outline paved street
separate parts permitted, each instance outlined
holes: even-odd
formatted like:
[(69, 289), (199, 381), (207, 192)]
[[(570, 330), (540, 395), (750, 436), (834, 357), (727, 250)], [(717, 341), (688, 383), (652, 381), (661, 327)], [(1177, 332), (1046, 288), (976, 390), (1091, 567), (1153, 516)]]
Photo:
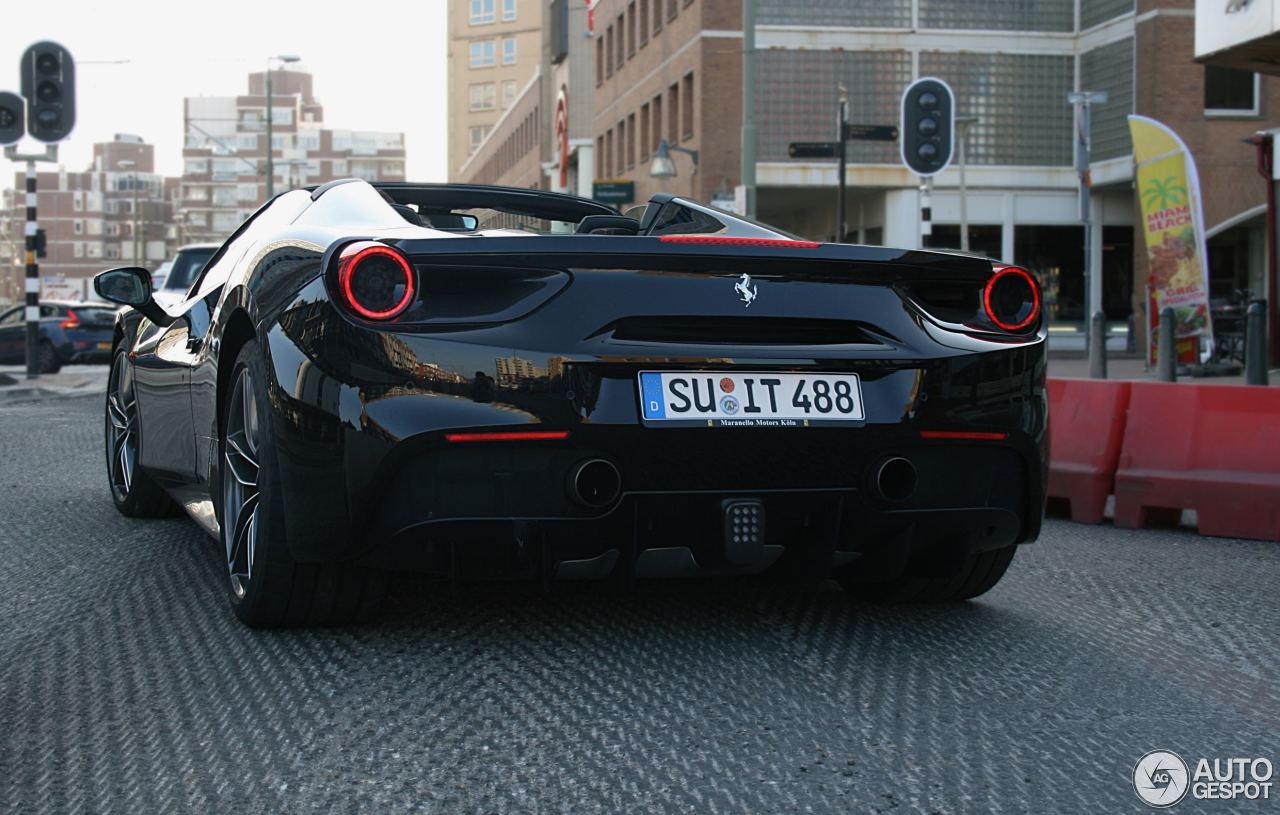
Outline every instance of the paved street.
[[(387, 612), (376, 624), (341, 630), (258, 632), (240, 627), (226, 606), (216, 546), (186, 520), (131, 521), (112, 510), (103, 472), (98, 399), (65, 398), (0, 406), (0, 784), (2, 812), (691, 812), (1142, 812), (1129, 778), (1139, 756), (1160, 747), (1192, 757), (1276, 755), (1280, 740), (1280, 546), (1200, 537), (1189, 531), (1135, 532), (1050, 521), (1040, 542), (1022, 550), (1002, 584), (977, 602), (943, 608), (852, 605), (833, 585), (663, 584), (621, 597), (596, 588), (540, 594), (498, 586), (468, 587), (451, 596), (407, 578), (395, 583)], [(1275, 805), (1186, 800), (1174, 812), (1275, 811)]]

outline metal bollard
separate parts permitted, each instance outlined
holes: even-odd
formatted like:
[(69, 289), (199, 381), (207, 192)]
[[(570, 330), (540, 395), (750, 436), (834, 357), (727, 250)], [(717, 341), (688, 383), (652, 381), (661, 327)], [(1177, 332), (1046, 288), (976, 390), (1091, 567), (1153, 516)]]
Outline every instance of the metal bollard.
[(1175, 382), (1177, 362), (1174, 335), (1174, 310), (1169, 306), (1160, 311), (1157, 359), (1157, 380), (1165, 382)]
[(1246, 385), (1268, 385), (1268, 365), (1266, 341), (1266, 327), (1265, 306), (1263, 301), (1255, 301), (1248, 306), (1246, 314), (1245, 358), (1246, 378)]
[(1106, 333), (1105, 314), (1101, 310), (1094, 313), (1090, 327), (1090, 378), (1097, 379), (1107, 379)]

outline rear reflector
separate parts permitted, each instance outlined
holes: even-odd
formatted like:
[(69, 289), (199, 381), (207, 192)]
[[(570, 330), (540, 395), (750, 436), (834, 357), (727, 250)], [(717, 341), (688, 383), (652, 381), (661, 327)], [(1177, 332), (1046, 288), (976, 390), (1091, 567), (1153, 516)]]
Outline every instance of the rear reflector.
[(452, 443), (471, 442), (543, 441), (564, 440), (569, 436), (569, 431), (516, 431), (508, 432), (446, 433), (445, 440)]
[(667, 235), (660, 238), (663, 243), (694, 245), (719, 245), (760, 247), (813, 249), (820, 248), (822, 244), (818, 242), (776, 239), (705, 236), (679, 235)]
[(1006, 440), (1009, 434), (1001, 432), (950, 431), (920, 431), (920, 437), (926, 439), (955, 440)]

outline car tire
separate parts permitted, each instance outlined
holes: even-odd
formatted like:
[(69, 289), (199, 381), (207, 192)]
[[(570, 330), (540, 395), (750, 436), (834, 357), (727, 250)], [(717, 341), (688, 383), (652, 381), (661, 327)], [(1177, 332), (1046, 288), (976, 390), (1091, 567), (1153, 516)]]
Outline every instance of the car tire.
[(1017, 547), (1007, 546), (998, 549), (981, 552), (968, 556), (961, 567), (955, 574), (945, 577), (918, 577), (905, 575), (889, 581), (879, 582), (860, 582), (849, 579), (841, 580), (842, 587), (858, 600), (889, 603), (936, 603), (964, 601), (982, 595), (996, 585), (1009, 567)]
[(37, 352), (37, 367), (40, 373), (45, 374), (54, 374), (58, 373), (62, 365), (56, 350), (49, 341), (45, 340), (40, 343)]
[(372, 617), (381, 595), (381, 572), (351, 562), (299, 563), (291, 557), (287, 542), (279, 465), (267, 392), (268, 372), (265, 356), (252, 340), (239, 351), (221, 403), (218, 488), (220, 533), (230, 602), (237, 617), (250, 627), (265, 628), (347, 624)]
[(129, 517), (164, 517), (173, 514), (176, 506), (165, 491), (138, 465), (139, 437), (138, 415), (133, 385), (132, 367), (125, 351), (121, 348), (113, 358), (108, 383), (104, 410), (105, 416), (104, 429), (107, 470), (111, 495), (118, 512)]

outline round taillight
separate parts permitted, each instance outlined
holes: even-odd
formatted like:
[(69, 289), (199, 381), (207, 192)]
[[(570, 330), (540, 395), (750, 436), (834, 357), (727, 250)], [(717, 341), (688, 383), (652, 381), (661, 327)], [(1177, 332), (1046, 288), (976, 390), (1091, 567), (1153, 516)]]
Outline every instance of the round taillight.
[(387, 245), (370, 242), (358, 242), (345, 247), (340, 254), (337, 272), (338, 285), (347, 304), (360, 316), (373, 320), (389, 320), (401, 314), (413, 300), (415, 288), (413, 268), (402, 254)]
[(1025, 269), (1010, 266), (1001, 268), (993, 274), (985, 287), (983, 301), (986, 314), (995, 325), (1007, 331), (1020, 331), (1033, 325), (1040, 316), (1041, 302), (1039, 285), (1031, 274)]

